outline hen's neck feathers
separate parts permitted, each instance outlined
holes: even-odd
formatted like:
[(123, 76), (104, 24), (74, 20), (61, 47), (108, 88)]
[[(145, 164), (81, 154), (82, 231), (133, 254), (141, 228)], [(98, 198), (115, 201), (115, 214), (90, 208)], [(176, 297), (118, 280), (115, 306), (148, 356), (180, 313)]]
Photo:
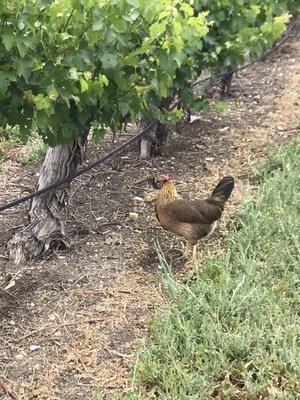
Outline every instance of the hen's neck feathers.
[(160, 206), (164, 206), (169, 204), (174, 201), (181, 198), (177, 192), (176, 188), (172, 181), (167, 181), (160, 190), (157, 198), (156, 205)]

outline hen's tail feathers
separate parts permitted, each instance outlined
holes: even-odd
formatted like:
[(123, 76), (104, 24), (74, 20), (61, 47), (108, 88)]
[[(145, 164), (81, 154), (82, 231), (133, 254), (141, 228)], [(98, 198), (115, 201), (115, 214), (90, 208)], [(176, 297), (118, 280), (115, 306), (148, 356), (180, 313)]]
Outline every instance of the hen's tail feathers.
[(230, 176), (226, 176), (220, 181), (213, 191), (211, 195), (213, 197), (217, 197), (224, 201), (225, 202), (229, 197), (234, 187), (234, 178)]

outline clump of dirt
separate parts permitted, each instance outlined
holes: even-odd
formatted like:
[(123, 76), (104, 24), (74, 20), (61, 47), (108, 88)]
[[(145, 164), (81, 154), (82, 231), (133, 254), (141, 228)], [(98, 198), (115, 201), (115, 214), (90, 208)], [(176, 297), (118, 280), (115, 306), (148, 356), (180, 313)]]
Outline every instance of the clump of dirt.
[[(236, 213), (245, 193), (256, 190), (249, 180), (249, 171), (271, 150), (292, 139), (299, 130), (300, 47), (299, 35), (294, 35), (286, 42), (284, 47), (273, 53), (263, 62), (258, 63), (239, 73), (233, 81), (228, 114), (222, 116), (215, 113), (209, 113), (170, 136), (166, 156), (144, 161), (139, 160), (133, 148), (73, 182), (66, 224), (67, 232), (72, 242), (70, 249), (47, 255), (43, 259), (15, 267), (6, 258), (5, 243), (26, 221), (27, 204), (0, 214), (1, 227), (0, 238), (1, 304), (0, 336), (2, 345), (0, 351), (1, 377), (18, 395), (20, 399), (75, 400), (89, 400), (98, 387), (105, 399), (116, 399), (130, 384), (129, 373), (135, 358), (135, 352), (147, 337), (147, 326), (157, 304), (163, 306), (166, 302), (160, 283), (161, 272), (156, 250), (160, 246), (178, 278), (191, 268), (182, 257), (180, 240), (162, 230), (156, 220), (153, 206), (140, 200), (152, 187), (144, 180), (160, 171), (173, 175), (181, 195), (191, 197), (206, 196), (224, 175), (233, 175), (236, 180), (236, 187), (228, 203), (222, 220), (214, 234), (202, 244), (199, 264), (210, 254), (219, 254), (224, 248)], [(2, 165), (0, 203), (21, 196), (22, 192), (33, 188), (38, 170), (33, 166), (21, 167), (12, 151)], [(122, 133), (112, 145), (110, 137), (98, 144), (90, 143), (86, 164), (90, 163), (109, 148), (127, 139), (129, 134)], [(129, 212), (137, 212), (137, 219), (130, 218)]]

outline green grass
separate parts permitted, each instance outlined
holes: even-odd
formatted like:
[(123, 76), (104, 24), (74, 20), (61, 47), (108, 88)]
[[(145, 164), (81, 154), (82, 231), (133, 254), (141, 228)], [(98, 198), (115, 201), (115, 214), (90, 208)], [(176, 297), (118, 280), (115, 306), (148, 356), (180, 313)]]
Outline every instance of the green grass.
[(249, 400), (268, 399), (299, 399), (300, 388), (298, 383), (300, 376), (299, 366), (300, 358), (298, 337), (300, 322), (299, 282), (300, 248), (299, 240), (300, 224), (299, 208), (300, 204), (300, 142), (299, 138), (292, 145), (281, 150), (277, 156), (270, 158), (255, 171), (253, 178), (259, 181), (261, 185), (256, 197), (246, 202), (237, 222), (237, 229), (229, 243), (227, 252), (216, 259), (208, 260), (202, 267), (200, 259), (198, 271), (184, 283), (177, 282), (173, 279), (171, 270), (162, 257), (161, 262), (165, 271), (163, 279), (170, 298), (170, 307), (150, 324), (151, 335), (146, 347), (141, 351), (132, 375), (132, 388), (125, 394), (124, 399), (165, 399), (174, 400), (197, 399), (245, 399)]
[(26, 156), (22, 157), (19, 161), (24, 166), (30, 164), (36, 165), (40, 163), (43, 159), (45, 155), (47, 150), (47, 146), (41, 142), (41, 140), (35, 132), (28, 140), (21, 136), (18, 126), (12, 127), (7, 125), (4, 129), (0, 127), (0, 173), (1, 171), (1, 164), (5, 159), (10, 150), (15, 146), (18, 145), (30, 143), (31, 144), (31, 148)]
[(1, 172), (1, 165), (2, 163), (5, 159), (9, 150), (17, 143), (20, 143), (18, 135), (18, 128), (14, 127), (6, 126), (5, 128), (1, 127), (0, 128), (0, 174)]
[(47, 145), (46, 145), (43, 143), (38, 143), (31, 149), (29, 153), (20, 160), (21, 165), (25, 166), (26, 165), (31, 164), (35, 165), (40, 163), (44, 158), (47, 150)]

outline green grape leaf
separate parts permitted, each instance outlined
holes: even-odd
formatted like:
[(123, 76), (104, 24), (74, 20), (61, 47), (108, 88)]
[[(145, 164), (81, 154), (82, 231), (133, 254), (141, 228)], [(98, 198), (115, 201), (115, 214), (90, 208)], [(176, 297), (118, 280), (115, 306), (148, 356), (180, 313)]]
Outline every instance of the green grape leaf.
[(118, 62), (116, 55), (115, 55), (111, 53), (105, 52), (100, 58), (102, 62), (103, 66), (103, 68), (107, 69), (111, 68), (115, 68), (117, 66)]
[(0, 70), (0, 95), (1, 95), (5, 94), (7, 90), (10, 85), (10, 82), (5, 73), (4, 75)]
[(157, 36), (161, 34), (165, 31), (166, 24), (161, 22), (156, 22), (150, 26), (149, 30), (150, 38), (153, 39)]
[(35, 96), (34, 99), (36, 110), (45, 111), (45, 113), (49, 116), (54, 112), (51, 100), (50, 99), (48, 96), (44, 96), (41, 94), (39, 94)]
[(128, 103), (123, 102), (119, 102), (118, 104), (119, 110), (120, 110), (123, 117), (129, 113), (131, 109)]
[(81, 78), (80, 80), (80, 84), (81, 90), (82, 93), (88, 91), (89, 88), (89, 84), (88, 83), (85, 79)]
[(102, 19), (98, 19), (100, 20), (96, 20), (93, 24), (93, 31), (98, 31), (103, 29), (104, 24)]
[(79, 80), (79, 78), (77, 70), (75, 67), (72, 67), (71, 69), (70, 67), (69, 74), (70, 79), (77, 81)]
[(17, 74), (18, 77), (22, 76), (24, 73), (24, 63), (20, 61), (18, 61), (16, 70)]
[(25, 45), (22, 40), (18, 38), (16, 41), (17, 46), (19, 53), (22, 59), (23, 58), (24, 58), (27, 52), (27, 49)]
[(6, 50), (9, 51), (11, 50), (14, 44), (15, 40), (15, 36), (9, 33), (3, 33), (2, 36), (2, 41), (4, 45)]

